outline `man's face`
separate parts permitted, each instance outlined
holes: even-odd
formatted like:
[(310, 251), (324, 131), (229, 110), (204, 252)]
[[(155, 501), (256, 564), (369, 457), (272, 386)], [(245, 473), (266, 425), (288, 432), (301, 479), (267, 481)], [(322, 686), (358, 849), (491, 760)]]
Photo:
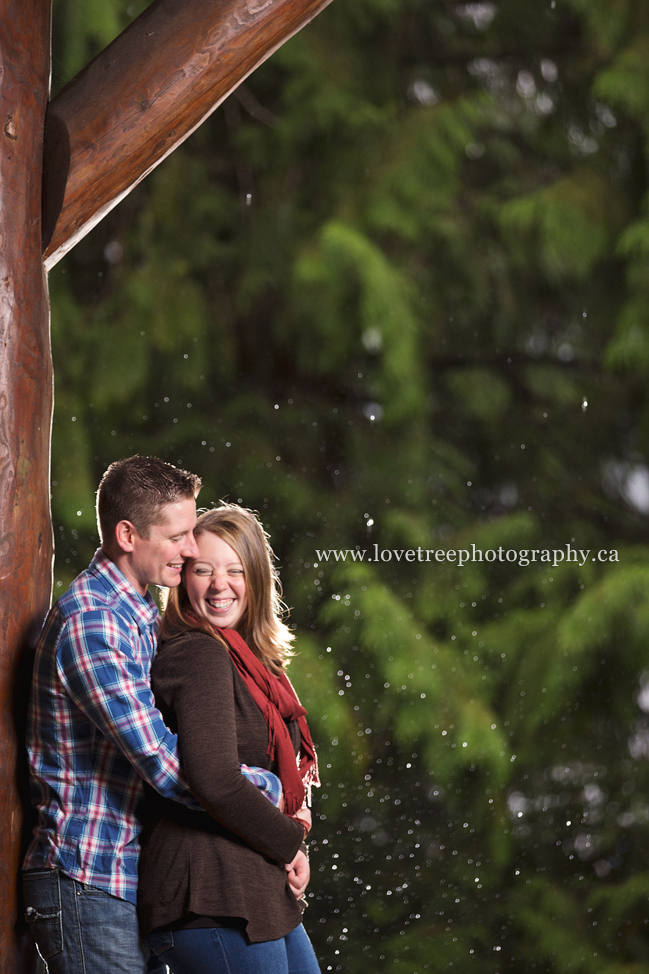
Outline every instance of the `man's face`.
[(147, 585), (152, 584), (173, 588), (179, 584), (182, 567), (187, 558), (197, 557), (199, 553), (193, 532), (196, 521), (196, 504), (193, 497), (165, 505), (161, 508), (157, 523), (151, 524), (147, 537), (142, 537), (135, 529), (133, 533), (133, 547), (129, 561), (129, 579), (142, 595), (146, 592)]

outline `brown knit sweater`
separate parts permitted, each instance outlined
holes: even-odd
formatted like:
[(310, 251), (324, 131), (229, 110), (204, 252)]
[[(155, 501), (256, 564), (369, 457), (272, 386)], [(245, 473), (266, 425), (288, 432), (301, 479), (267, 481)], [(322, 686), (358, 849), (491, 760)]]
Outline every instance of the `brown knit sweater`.
[(240, 771), (241, 763), (272, 770), (267, 753), (269, 727), (235, 669), (226, 650), (215, 638), (193, 631), (162, 644), (152, 666), (152, 686), (157, 704), (170, 728), (178, 734), (182, 762), (190, 789), (206, 812), (195, 812), (148, 789), (148, 803), (139, 872), (138, 911), (144, 933), (177, 921), (191, 913), (203, 916), (243, 918), (247, 923), (246, 932), (251, 942), (275, 940), (285, 936), (301, 922), (301, 912), (289, 887), (284, 864), (293, 860), (303, 839), (303, 826), (281, 813)]

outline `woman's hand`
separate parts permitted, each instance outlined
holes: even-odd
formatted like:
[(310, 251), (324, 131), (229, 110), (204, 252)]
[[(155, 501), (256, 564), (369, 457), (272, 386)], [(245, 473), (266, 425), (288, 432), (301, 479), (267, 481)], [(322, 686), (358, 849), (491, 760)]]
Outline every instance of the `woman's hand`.
[(310, 868), (309, 861), (305, 853), (301, 850), (299, 850), (293, 861), (286, 865), (290, 888), (298, 900), (302, 897), (308, 885), (310, 877)]
[(305, 838), (311, 829), (312, 825), (312, 816), (311, 811), (308, 807), (304, 806), (298, 810), (293, 817), (302, 823), (305, 828)]

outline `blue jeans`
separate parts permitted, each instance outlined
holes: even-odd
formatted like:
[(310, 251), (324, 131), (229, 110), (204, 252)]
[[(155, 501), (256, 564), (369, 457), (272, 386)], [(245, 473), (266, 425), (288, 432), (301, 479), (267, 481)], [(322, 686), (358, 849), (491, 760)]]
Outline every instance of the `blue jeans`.
[(36, 870), (23, 873), (23, 884), (27, 919), (40, 954), (47, 966), (48, 974), (144, 974), (147, 966), (148, 951), (139, 933), (135, 906), (94, 887), (79, 883), (57, 870)]
[(171, 974), (321, 974), (312, 946), (304, 928), (301, 924), (282, 939), (258, 943), (249, 943), (244, 933), (237, 928), (220, 927), (149, 934), (148, 940), (150, 948), (170, 968)]

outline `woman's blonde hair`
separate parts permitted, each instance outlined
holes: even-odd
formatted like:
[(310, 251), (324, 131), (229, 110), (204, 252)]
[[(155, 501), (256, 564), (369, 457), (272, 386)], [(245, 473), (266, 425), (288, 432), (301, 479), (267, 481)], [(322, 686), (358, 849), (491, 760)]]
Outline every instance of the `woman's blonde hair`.
[[(217, 535), (233, 548), (241, 561), (246, 582), (247, 606), (237, 626), (237, 631), (255, 654), (273, 672), (279, 675), (291, 655), (290, 645), (294, 637), (283, 621), (287, 611), (281, 600), (281, 585), (273, 563), (275, 558), (266, 533), (254, 512), (241, 506), (222, 502), (218, 507), (204, 511), (199, 515), (194, 532), (196, 538), (207, 532)], [(185, 567), (179, 586), (168, 590), (160, 631), (161, 638), (166, 639), (196, 629), (215, 635), (206, 622), (196, 620), (186, 614), (191, 607), (185, 583)]]

